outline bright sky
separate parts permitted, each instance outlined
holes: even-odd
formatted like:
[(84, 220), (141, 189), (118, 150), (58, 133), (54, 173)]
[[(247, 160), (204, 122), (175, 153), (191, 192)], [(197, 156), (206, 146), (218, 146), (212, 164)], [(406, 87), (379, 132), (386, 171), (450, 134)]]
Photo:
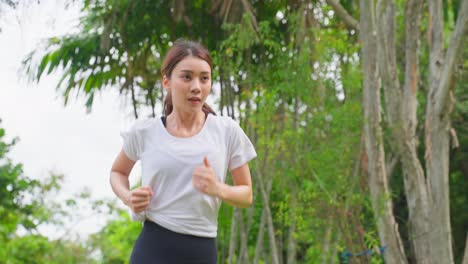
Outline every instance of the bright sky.
[[(91, 115), (86, 113), (83, 100), (72, 100), (67, 107), (63, 107), (63, 101), (55, 89), (59, 74), (45, 78), (38, 85), (29, 83), (18, 74), (22, 59), (45, 39), (52, 36), (59, 36), (75, 31), (78, 23), (79, 8), (74, 5), (65, 10), (62, 0), (43, 0), (38, 6), (33, 0), (28, 8), (20, 6), (16, 11), (3, 12), (0, 21), (2, 31), (0, 35), (0, 110), (1, 126), (6, 129), (7, 138), (19, 137), (20, 141), (13, 149), (10, 155), (14, 162), (24, 164), (25, 175), (34, 178), (46, 178), (51, 170), (65, 175), (63, 196), (77, 192), (87, 185), (91, 190), (94, 198), (114, 197), (108, 181), (109, 171), (113, 160), (121, 147), (122, 141), (119, 134), (120, 130), (129, 126), (133, 121), (132, 112), (123, 110), (122, 101), (116, 93), (106, 92), (96, 98)], [(97, 231), (106, 219), (99, 217), (85, 221), (74, 229), (82, 235)], [(131, 182), (136, 182), (140, 167), (137, 165), (131, 176)]]

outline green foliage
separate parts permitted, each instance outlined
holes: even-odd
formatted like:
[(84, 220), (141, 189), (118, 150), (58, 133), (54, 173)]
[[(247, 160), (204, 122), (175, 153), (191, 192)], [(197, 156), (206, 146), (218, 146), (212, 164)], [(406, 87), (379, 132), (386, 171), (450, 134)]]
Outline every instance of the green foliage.
[[(254, 131), (249, 135), (254, 139), (259, 159), (255, 166), (254, 172), (265, 176), (264, 182), (273, 181), (273, 188), (270, 200), (278, 242), (286, 245), (288, 230), (294, 224), (296, 228), (298, 248), (296, 260), (305, 262), (320, 262), (323, 254), (321, 246), (324, 242), (325, 232), (329, 227), (333, 229), (347, 226), (350, 218), (342, 218), (341, 213), (354, 206), (357, 218), (365, 195), (355, 194), (359, 190), (357, 183), (359, 175), (353, 176), (353, 168), (357, 158), (356, 153), (359, 147), (361, 120), (359, 67), (356, 61), (349, 59), (359, 50), (348, 43), (354, 37), (339, 30), (330, 32), (308, 32), (300, 44), (293, 40), (288, 40), (289, 31), (283, 31), (273, 17), (266, 21), (258, 21), (259, 27), (257, 33), (245, 25), (247, 18), (244, 17), (243, 23), (225, 26), (230, 33), (228, 37), (221, 45), (223, 53), (217, 53), (217, 60), (224, 62), (221, 80), (234, 80), (238, 86), (238, 93), (244, 102), (254, 105), (256, 110), (245, 109), (240, 111), (240, 120), (246, 119), (245, 129)], [(339, 87), (346, 92), (346, 101), (340, 101), (335, 95), (340, 92)], [(255, 235), (248, 243), (256, 244)], [(369, 230), (375, 230), (375, 225), (369, 224)], [(261, 201), (256, 209), (261, 212)], [(254, 235), (259, 227), (254, 225)], [(298, 27), (291, 22), (291, 28)], [(243, 76), (244, 71), (248, 73), (248, 77)], [(332, 233), (331, 238), (336, 237), (336, 233)], [(346, 57), (346, 62), (339, 60)], [(285, 187), (292, 192), (285, 192)], [(246, 37), (250, 34), (257, 37)], [(258, 212), (254, 217), (260, 217)], [(313, 38), (320, 38), (323, 42)]]
[(6, 244), (6, 255), (5, 259), (7, 264), (21, 264), (26, 263), (36, 264), (48, 263), (46, 264), (71, 263), (93, 263), (92, 259), (90, 259), (87, 250), (81, 245), (75, 242), (67, 241), (50, 241), (48, 238), (41, 235), (34, 235), (27, 235), (16, 237)]
[(41, 181), (29, 178), (23, 174), (22, 164), (16, 164), (8, 157), (8, 153), (18, 140), (16, 138), (8, 142), (5, 139), (5, 130), (0, 126), (0, 234), (0, 260), (5, 260), (7, 264), (26, 263), (91, 263), (84, 246), (72, 241), (51, 241), (46, 237), (39, 234), (38, 227), (45, 224), (59, 224), (61, 218), (67, 214), (57, 201), (48, 201), (48, 195), (56, 193), (60, 188), (63, 177), (59, 175), (53, 175)]
[[(271, 189), (268, 199), (281, 258), (287, 258), (287, 246), (291, 236), (296, 244), (296, 263), (328, 263), (338, 259), (337, 253), (348, 251), (358, 252), (380, 246), (375, 224), (375, 212), (369, 200), (366, 175), (360, 166), (366, 163), (362, 154), (361, 131), (362, 126), (360, 48), (357, 32), (346, 29), (328, 5), (321, 1), (304, 2), (298, 1), (247, 1), (251, 6), (243, 6), (244, 1), (217, 1), (173, 1), (85, 0), (79, 33), (51, 38), (45, 51), (37, 50), (27, 57), (24, 64), (32, 79), (38, 81), (44, 76), (63, 68), (64, 73), (57, 87), (67, 104), (72, 93), (85, 98), (90, 111), (95, 94), (104, 89), (118, 89), (122, 96), (133, 101), (135, 118), (142, 109), (155, 107), (160, 102), (161, 90), (159, 69), (163, 55), (176, 39), (183, 37), (202, 41), (212, 52), (215, 67), (214, 80), (222, 89), (217, 101), (220, 114), (237, 118), (257, 148), (258, 157), (251, 165), (255, 191), (254, 205), (238, 219), (234, 218), (232, 208), (222, 205), (219, 216), (218, 249), (221, 264), (228, 258), (232, 225), (239, 221), (250, 223), (247, 238), (249, 260), (254, 257), (260, 226), (260, 220), (265, 203), (260, 194), (259, 184)], [(456, 257), (460, 258), (465, 234), (457, 231), (466, 229), (466, 214), (461, 213), (468, 203), (464, 198), (466, 171), (466, 109), (466, 74), (462, 74), (461, 80), (455, 84), (456, 103), (454, 113), (454, 129), (459, 132), (460, 148), (451, 152), (451, 209), (456, 249)], [(102, 263), (126, 263), (141, 225), (129, 220), (125, 212), (99, 201), (94, 201), (92, 209), (117, 212), (117, 217), (88, 241), (88, 247)], [(10, 202), (12, 197), (21, 197), (18, 201), (27, 201), (19, 194), (31, 186), (46, 189), (46, 185), (21, 178), (21, 165), (10, 164), (2, 178), (19, 191), (8, 198), (0, 197), (1, 204), (24, 211), (22, 215), (30, 215), (31, 208)], [(382, 200), (393, 199), (403, 238), (408, 240), (407, 211), (403, 188), (401, 168), (397, 165), (391, 178), (392, 197), (382, 196)], [(11, 237), (19, 224), (32, 229), (38, 216), (48, 217), (48, 210), (28, 220), (0, 208), (0, 215), (11, 220), (0, 226), (0, 233)], [(405, 1), (396, 1), (396, 25), (397, 63), (400, 70), (404, 65), (404, 15)], [(455, 21), (460, 1), (444, 1), (445, 32), (449, 32)], [(428, 80), (427, 44), (423, 41), (420, 62), (422, 80)], [(340, 0), (343, 7), (355, 17), (359, 17), (356, 1)], [(80, 199), (90, 199), (86, 193), (66, 200), (67, 207), (77, 210)], [(267, 256), (259, 258), (261, 263), (270, 263), (269, 238), (266, 234), (262, 244)], [(418, 117), (424, 114), (426, 96), (419, 96)], [(424, 14), (421, 32), (425, 35), (428, 16)], [(382, 263), (378, 255), (368, 260), (372, 263)], [(390, 142), (386, 142), (386, 150), (392, 150)], [(424, 145), (419, 146), (422, 161)], [(47, 248), (47, 242), (35, 237), (41, 243)], [(403, 80), (403, 71), (398, 70), (399, 78)], [(240, 245), (236, 232), (235, 245)], [(51, 182), (49, 188), (58, 188)], [(466, 60), (460, 63), (466, 68)]]
[(140, 222), (132, 222), (129, 217), (127, 211), (117, 209), (118, 217), (107, 222), (106, 226), (97, 233), (92, 235), (89, 239), (89, 245), (94, 251), (99, 252), (100, 263), (128, 263), (133, 246), (140, 232), (142, 225)]
[[(5, 140), (6, 133), (4, 129), (0, 126), (0, 241), (0, 262), (9, 264), (30, 263), (95, 263), (96, 256), (89, 254), (101, 248), (94, 248), (88, 243), (74, 239), (70, 233), (70, 229), (64, 230), (65, 226), (87, 218), (82, 213), (91, 211), (103, 215), (112, 216), (117, 210), (114, 201), (109, 201), (98, 199), (93, 199), (89, 190), (85, 189), (69, 198), (57, 199), (60, 190), (64, 179), (63, 175), (52, 174), (51, 176), (41, 180), (31, 179), (23, 174), (22, 164), (16, 164), (8, 157), (8, 153), (19, 139), (14, 139), (9, 142)], [(39, 232), (41, 226), (55, 227), (62, 237), (52, 240)], [(127, 244), (124, 248), (130, 248)], [(127, 228), (131, 226), (126, 224)], [(125, 240), (121, 239), (120, 243)]]
[(5, 130), (0, 127), (0, 206), (0, 241), (5, 241), (9, 239), (19, 227), (29, 230), (33, 230), (41, 223), (49, 220), (49, 209), (42, 204), (40, 199), (36, 199), (37, 195), (44, 191), (49, 191), (57, 187), (54, 185), (56, 178), (52, 177), (45, 182), (41, 182), (29, 178), (23, 175), (22, 164), (15, 164), (7, 155), (18, 139), (14, 139), (9, 142), (5, 142)]
[[(49, 52), (43, 57), (34, 76), (36, 80), (61, 66), (66, 69), (61, 83), (65, 101), (73, 89), (83, 91), (87, 97), (103, 87), (115, 85), (123, 92), (138, 87), (136, 105), (151, 104), (160, 93), (153, 89), (158, 86), (160, 57), (177, 37), (182, 36), (201, 38), (213, 52), (214, 61), (218, 68), (214, 75), (224, 89), (219, 101), (221, 113), (230, 107), (232, 116), (235, 111), (257, 148), (259, 158), (252, 166), (252, 172), (264, 175), (265, 182), (272, 181), (270, 201), (277, 238), (286, 244), (288, 229), (295, 225), (297, 234), (306, 234), (296, 238), (299, 246), (297, 260), (306, 262), (319, 257), (324, 231), (328, 226), (333, 229), (332, 239), (337, 239), (336, 233), (340, 226), (347, 226), (348, 217), (331, 224), (327, 219), (341, 214), (353, 206), (358, 218), (360, 210), (358, 204), (365, 196), (356, 195), (358, 176), (352, 174), (360, 138), (360, 82), (358, 62), (354, 57), (358, 50), (355, 36), (340, 28), (324, 31), (302, 27), (301, 13), (288, 8), (286, 2), (278, 1), (270, 5), (253, 4), (260, 14), (254, 23), (247, 12), (237, 21), (229, 20), (216, 29), (217, 17), (208, 13), (206, 1), (187, 3), (193, 25), (188, 27), (177, 9), (172, 16), (163, 1), (152, 3), (124, 1), (86, 1), (84, 9), (89, 14), (82, 19), (83, 33), (50, 40)], [(93, 239), (94, 247), (101, 252), (104, 262), (118, 262), (127, 259), (134, 238), (122, 240), (123, 234), (138, 234), (136, 227), (124, 229), (126, 220), (122, 214), (120, 220), (111, 223)], [(218, 246), (225, 258), (229, 247), (232, 212), (225, 207), (221, 207)], [(248, 245), (255, 245), (263, 203), (257, 191)], [(282, 10), (288, 21), (284, 23), (276, 18), (277, 10)], [(345, 100), (336, 98), (338, 93), (345, 94)], [(33, 66), (32, 55), (25, 65)], [(250, 246), (250, 256), (256, 251)], [(285, 194), (284, 187), (293, 191)], [(109, 72), (103, 73), (105, 67)], [(234, 102), (236, 96), (240, 101)]]
[[(63, 94), (65, 106), (73, 93), (79, 96), (82, 92), (86, 100), (86, 106), (90, 112), (95, 94), (104, 89), (118, 85), (120, 94), (129, 95), (137, 109), (148, 105), (154, 112), (155, 100), (161, 93), (159, 68), (162, 62), (161, 54), (165, 53), (175, 39), (182, 35), (206, 39), (205, 43), (211, 48), (217, 40), (211, 38), (220, 32), (215, 26), (214, 17), (208, 15), (204, 1), (184, 3), (181, 11), (176, 7), (174, 12), (181, 12), (185, 9), (191, 10), (193, 16), (186, 18), (171, 14), (171, 1), (122, 1), (86, 0), (83, 6), (82, 12), (87, 15), (83, 16), (80, 25), (82, 31), (78, 34), (49, 38), (45, 54), (38, 54), (43, 50), (37, 50), (30, 53), (23, 62), (25, 71), (29, 74), (31, 80), (39, 81), (44, 75), (60, 69), (65, 71), (56, 88)], [(203, 28), (190, 26), (192, 23), (207, 25)], [(139, 117), (136, 109), (134, 117)]]

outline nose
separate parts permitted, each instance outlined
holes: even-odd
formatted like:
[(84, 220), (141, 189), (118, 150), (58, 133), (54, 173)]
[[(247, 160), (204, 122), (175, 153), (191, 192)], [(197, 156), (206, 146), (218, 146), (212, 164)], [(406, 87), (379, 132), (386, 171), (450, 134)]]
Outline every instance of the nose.
[(190, 89), (190, 92), (194, 94), (197, 94), (201, 92), (200, 81), (196, 78), (194, 78)]

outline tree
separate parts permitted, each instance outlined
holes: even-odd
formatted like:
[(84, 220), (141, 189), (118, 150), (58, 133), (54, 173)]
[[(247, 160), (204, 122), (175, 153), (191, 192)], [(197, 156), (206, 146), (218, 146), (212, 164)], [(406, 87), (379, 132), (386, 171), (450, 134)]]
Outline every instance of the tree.
[[(218, 246), (221, 263), (290, 263), (331, 262), (359, 255), (351, 253), (383, 247), (385, 260), (392, 263), (425, 262), (429, 246), (436, 243), (427, 239), (429, 213), (434, 212), (424, 170), (419, 143), (422, 119), (416, 103), (430, 104), (417, 90), (423, 87), (420, 76), (430, 75), (428, 68), (420, 67), (419, 60), (425, 60), (426, 46), (420, 44), (420, 35), (427, 30), (421, 20), (428, 18), (421, 1), (409, 1), (405, 7), (401, 1), (362, 1), (359, 7), (349, 0), (305, 1), (197, 1), (89, 1), (84, 4), (80, 33), (51, 38), (47, 50), (37, 50), (25, 60), (26, 69), (36, 81), (60, 68), (66, 70), (58, 87), (66, 102), (73, 92), (88, 99), (87, 106), (91, 109), (94, 94), (103, 89), (118, 89), (124, 98), (131, 100), (135, 118), (141, 118), (142, 109), (150, 109), (150, 116), (155, 116), (155, 108), (161, 105), (164, 94), (161, 89), (159, 69), (161, 57), (177, 38), (184, 37), (200, 40), (212, 51), (214, 62), (214, 91), (219, 113), (237, 119), (256, 146), (259, 157), (252, 165), (254, 184), (255, 204), (247, 210), (233, 210), (221, 207)], [(391, 187), (402, 177), (404, 198), (394, 199)], [(372, 257), (362, 254), (352, 261), (364, 263)], [(393, 215), (404, 215), (409, 210), (409, 225)], [(465, 12), (453, 7), (447, 12), (462, 17)], [(411, 252), (405, 248), (408, 238), (411, 242)], [(379, 261), (380, 256), (374, 253), (373, 260)], [(113, 235), (114, 229), (102, 232)], [(406, 16), (397, 16), (403, 9)], [(359, 12), (360, 20), (353, 18)]]
[(56, 182), (57, 178), (52, 178), (48, 181), (43, 183), (29, 178), (23, 175), (22, 164), (16, 164), (6, 155), (16, 143), (18, 139), (14, 139), (9, 142), (5, 142), (5, 130), (0, 127), (0, 184), (1, 188), (0, 195), (0, 215), (1, 222), (0, 237), (0, 241), (5, 242), (12, 238), (20, 227), (26, 230), (34, 230), (40, 224), (50, 220), (49, 216), (50, 208), (44, 207), (40, 199), (34, 199), (32, 195), (38, 194), (42, 189), (47, 190), (56, 188)]
[(142, 224), (138, 222), (131, 222), (127, 211), (117, 209), (117, 218), (109, 220), (106, 224), (105, 227), (98, 232), (90, 236), (87, 244), (93, 251), (98, 253), (100, 263), (127, 263), (130, 258), (131, 251), (140, 231), (142, 227)]
[[(363, 46), (361, 54), (363, 71), (364, 108), (367, 157), (370, 165), (368, 169), (371, 187), (382, 194), (389, 194), (382, 129), (384, 125), (380, 117), (382, 106), (380, 99), (380, 89), (384, 89), (386, 124), (391, 129), (391, 139), (395, 142), (393, 150), (401, 163), (404, 176), (405, 192), (409, 211), (410, 233), (416, 263), (453, 263), (452, 241), (449, 205), (449, 159), (450, 137), (453, 132), (450, 122), (453, 104), (453, 70), (461, 53), (462, 42), (465, 37), (468, 17), (468, 1), (461, 1), (456, 24), (450, 38), (450, 42), (444, 56), (443, 19), (442, 14), (443, 10), (442, 1), (429, 1), (429, 23), (427, 31), (429, 35), (429, 89), (426, 96), (425, 133), (425, 174), (419, 156), (416, 130), (418, 123), (417, 115), (418, 91), (420, 80), (419, 63), (420, 51), (421, 20), (423, 13), (423, 1), (407, 1), (405, 8), (404, 37), (401, 43), (397, 43), (396, 6), (395, 1), (378, 1), (376, 7), (373, 1), (361, 1), (360, 35)], [(389, 262), (406, 263), (405, 254), (392, 211), (391, 201), (387, 199), (381, 216), (383, 221), (379, 225), (380, 239), (390, 247), (390, 258), (398, 258)], [(401, 67), (397, 64), (398, 58), (397, 44), (405, 47), (403, 56), (405, 60)], [(375, 213), (378, 213), (377, 205), (382, 196), (375, 193), (373, 199)], [(399, 72), (403, 73), (403, 83), (400, 84)], [(348, 19), (343, 20), (352, 26)]]
[(54, 175), (41, 181), (29, 178), (23, 174), (22, 164), (16, 164), (8, 157), (8, 153), (18, 140), (14, 139), (9, 142), (5, 142), (5, 130), (0, 127), (0, 242), (2, 246), (0, 250), (0, 259), (8, 264), (25, 263), (91, 263), (92, 259), (88, 256), (86, 248), (78, 242), (71, 240), (58, 240), (52, 241), (37, 230), (39, 226), (47, 224), (59, 224), (61, 218), (67, 216), (60, 203), (48, 201), (47, 196), (60, 189), (60, 184), (63, 178), (59, 175)]
[[(0, 242), (2, 246), (0, 250), (0, 258), (5, 264), (28, 263), (96, 263), (96, 256), (90, 253), (100, 252), (100, 247), (94, 247), (93, 243), (81, 240), (71, 233), (74, 225), (89, 216), (83, 214), (90, 211), (94, 214), (102, 214), (104, 218), (114, 215), (118, 211), (114, 202), (100, 199), (93, 199), (86, 189), (62, 200), (57, 200), (57, 195), (61, 188), (64, 179), (63, 175), (53, 174), (42, 180), (33, 179), (24, 175), (21, 163), (15, 164), (7, 155), (19, 139), (15, 138), (9, 142), (5, 140), (5, 129), (0, 127)], [(53, 239), (49, 238), (40, 231), (43, 226), (54, 227), (60, 236)]]

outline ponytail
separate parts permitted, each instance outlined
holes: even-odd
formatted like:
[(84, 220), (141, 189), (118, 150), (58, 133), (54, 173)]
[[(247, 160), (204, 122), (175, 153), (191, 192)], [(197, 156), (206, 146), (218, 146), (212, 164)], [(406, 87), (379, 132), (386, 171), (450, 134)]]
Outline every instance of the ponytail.
[(168, 117), (167, 116), (173, 111), (172, 97), (171, 92), (168, 92), (165, 97), (164, 101), (163, 110), (164, 116)]

